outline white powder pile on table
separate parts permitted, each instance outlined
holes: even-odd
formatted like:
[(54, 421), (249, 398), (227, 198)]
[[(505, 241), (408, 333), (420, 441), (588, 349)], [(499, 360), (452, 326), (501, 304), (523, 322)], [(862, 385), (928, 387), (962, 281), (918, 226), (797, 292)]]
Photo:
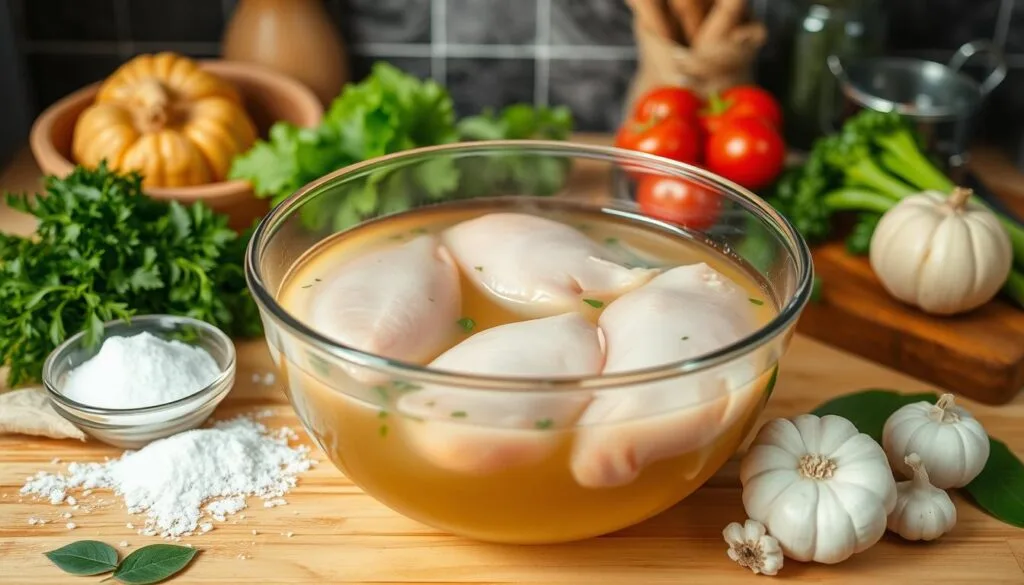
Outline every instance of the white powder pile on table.
[(148, 407), (175, 401), (200, 391), (216, 379), (221, 370), (211, 355), (202, 348), (191, 346), (176, 340), (168, 341), (146, 332), (131, 336), (107, 338), (96, 355), (70, 372), (61, 391), (63, 395), (79, 403), (94, 407), (123, 409)]
[[(187, 431), (152, 443), (138, 451), (128, 451), (121, 458), (103, 463), (70, 463), (65, 474), (38, 473), (29, 478), (20, 493), (46, 499), (56, 505), (67, 502), (69, 490), (109, 488), (122, 497), (129, 512), (146, 514), (148, 518), (141, 534), (176, 537), (193, 533), (201, 526), (200, 520), (208, 516), (219, 521), (245, 508), (245, 496), (257, 496), (267, 501), (284, 502), (281, 497), (297, 483), (296, 475), (307, 470), (316, 462), (308, 457), (309, 449), (305, 446), (291, 447), (288, 440), (297, 436), (287, 427), (272, 432), (251, 417), (244, 416), (216, 423), (212, 428)], [(208, 531), (207, 522), (202, 522), (203, 531)]]

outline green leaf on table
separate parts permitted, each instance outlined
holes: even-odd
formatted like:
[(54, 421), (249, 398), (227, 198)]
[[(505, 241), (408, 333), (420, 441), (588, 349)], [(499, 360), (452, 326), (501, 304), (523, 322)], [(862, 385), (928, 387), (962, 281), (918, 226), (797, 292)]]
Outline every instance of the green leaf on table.
[(989, 459), (980, 474), (963, 489), (978, 506), (997, 519), (1014, 526), (1024, 528), (1024, 464), (1010, 450), (1005, 443), (990, 437), (991, 449)]
[(860, 432), (869, 435), (881, 445), (883, 428), (886, 421), (895, 411), (906, 405), (924, 401), (935, 403), (938, 397), (933, 393), (902, 394), (891, 390), (871, 389), (838, 397), (819, 406), (810, 413), (820, 416), (830, 414), (840, 416), (849, 420)]
[(97, 575), (114, 570), (118, 563), (118, 555), (116, 549), (104, 543), (93, 540), (85, 540), (72, 543), (52, 551), (43, 554), (65, 572), (76, 575)]
[(155, 544), (140, 548), (132, 553), (121, 562), (111, 577), (129, 585), (147, 585), (159, 582), (177, 573), (189, 564), (198, 552), (195, 548), (166, 544)]

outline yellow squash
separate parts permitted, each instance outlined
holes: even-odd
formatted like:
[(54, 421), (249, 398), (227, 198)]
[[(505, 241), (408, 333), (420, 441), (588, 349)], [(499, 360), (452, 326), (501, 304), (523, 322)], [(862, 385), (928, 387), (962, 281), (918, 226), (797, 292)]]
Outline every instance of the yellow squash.
[(136, 170), (144, 174), (144, 185), (148, 187), (170, 187), (200, 185), (225, 179), (234, 157), (249, 148), (256, 139), (256, 131), (235, 89), (228, 83), (213, 74), (203, 70), (191, 59), (170, 52), (153, 55), (141, 55), (124, 64), (101, 85), (96, 100), (77, 120), (73, 138), (72, 153), (77, 163), (94, 168), (105, 158), (112, 168), (123, 171)]

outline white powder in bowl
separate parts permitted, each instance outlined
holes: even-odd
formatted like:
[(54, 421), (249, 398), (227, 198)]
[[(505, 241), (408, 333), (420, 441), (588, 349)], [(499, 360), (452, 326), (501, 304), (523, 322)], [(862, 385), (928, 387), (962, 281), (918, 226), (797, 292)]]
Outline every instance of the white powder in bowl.
[(105, 340), (97, 354), (70, 372), (62, 390), (64, 396), (79, 403), (93, 407), (122, 409), (146, 407), (169, 403), (196, 393), (210, 384), (220, 373), (220, 369), (211, 355), (202, 348), (191, 346), (176, 340), (167, 341), (146, 332), (127, 337), (112, 337)]

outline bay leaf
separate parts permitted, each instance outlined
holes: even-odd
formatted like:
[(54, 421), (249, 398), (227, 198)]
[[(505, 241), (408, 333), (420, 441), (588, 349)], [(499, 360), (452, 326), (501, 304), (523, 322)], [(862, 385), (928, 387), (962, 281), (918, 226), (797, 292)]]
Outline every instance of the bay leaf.
[(156, 544), (143, 547), (133, 552), (121, 562), (111, 577), (127, 585), (148, 585), (165, 580), (180, 571), (188, 565), (198, 552), (195, 548), (166, 544)]
[(84, 441), (86, 437), (81, 430), (58, 414), (50, 403), (46, 389), (39, 387), (28, 387), (0, 393), (0, 434), (19, 434), (48, 437), (57, 439), (72, 438)]
[(831, 414), (848, 419), (860, 432), (869, 435), (881, 445), (884, 425), (887, 419), (897, 410), (906, 405), (924, 401), (935, 403), (938, 397), (933, 393), (923, 393), (903, 394), (891, 390), (877, 389), (870, 389), (838, 397), (822, 404), (810, 413), (820, 416)]
[(985, 466), (979, 475), (963, 489), (979, 507), (997, 519), (1014, 526), (1024, 528), (1024, 463), (1013, 454), (1004, 442), (990, 438), (990, 456)]
[(75, 542), (43, 554), (65, 572), (76, 575), (95, 575), (113, 571), (118, 563), (118, 555), (116, 549), (102, 542), (93, 540), (85, 540)]

